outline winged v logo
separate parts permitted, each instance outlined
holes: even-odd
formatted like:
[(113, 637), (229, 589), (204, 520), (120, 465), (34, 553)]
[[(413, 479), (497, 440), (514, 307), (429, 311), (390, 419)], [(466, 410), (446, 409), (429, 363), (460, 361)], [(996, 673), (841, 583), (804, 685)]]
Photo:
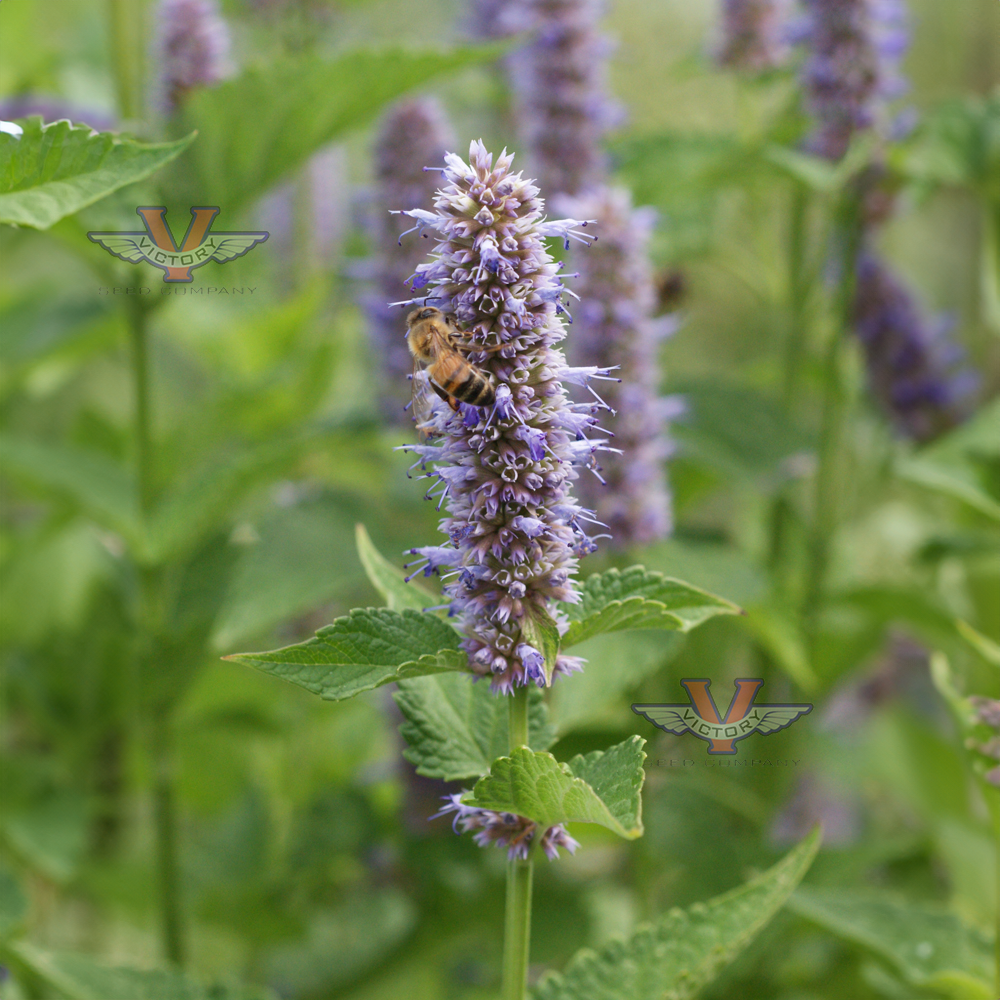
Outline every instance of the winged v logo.
[(687, 692), (690, 700), (687, 704), (632, 704), (632, 710), (665, 731), (677, 734), (689, 732), (709, 743), (708, 754), (737, 754), (735, 744), (756, 732), (769, 734), (788, 727), (801, 716), (813, 710), (812, 704), (754, 704), (754, 698), (764, 682), (758, 678), (740, 678), (735, 681), (736, 690), (724, 719), (719, 714), (710, 691), (711, 681), (707, 679), (684, 679), (680, 682)]
[(101, 246), (114, 256), (131, 263), (138, 263), (144, 260), (164, 271), (164, 282), (193, 282), (192, 271), (212, 260), (223, 263), (244, 255), (257, 244), (268, 239), (269, 232), (211, 232), (212, 223), (220, 211), (219, 207), (191, 207), (192, 218), (181, 244), (177, 245), (165, 220), (166, 208), (162, 206), (143, 206), (136, 209), (145, 226), (144, 231), (122, 232), (88, 232), (88, 238)]

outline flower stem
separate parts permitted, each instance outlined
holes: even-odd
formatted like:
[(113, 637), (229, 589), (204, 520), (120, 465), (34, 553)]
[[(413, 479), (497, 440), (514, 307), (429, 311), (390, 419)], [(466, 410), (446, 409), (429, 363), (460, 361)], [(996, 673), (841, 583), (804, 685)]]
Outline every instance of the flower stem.
[(124, 123), (130, 126), (143, 115), (144, 56), (147, 45), (144, 28), (145, 14), (145, 0), (108, 0), (108, 19), (116, 95), (119, 113)]
[(836, 530), (840, 512), (840, 498), (838, 468), (842, 460), (842, 447), (846, 409), (846, 392), (843, 372), (847, 333), (851, 325), (861, 233), (856, 214), (856, 205), (848, 202), (838, 232), (841, 242), (840, 279), (835, 310), (835, 323), (828, 340), (823, 369), (823, 398), (813, 510), (813, 522), (809, 546), (803, 609), (803, 620), (810, 657), (814, 659), (819, 616), (826, 590), (832, 540)]
[[(508, 860), (503, 965), (503, 1000), (522, 1000), (525, 996), (529, 954), (534, 841), (527, 859)], [(528, 685), (516, 687), (509, 699), (509, 742), (511, 751), (528, 743)]]
[[(156, 867), (160, 893), (160, 918), (163, 952), (168, 961), (178, 966), (183, 966), (185, 955), (180, 893), (172, 744), (168, 705), (156, 698), (150, 707), (149, 728), (149, 750), (152, 761)], [(127, 314), (134, 388), (133, 426), (132, 430), (139, 510), (144, 532), (148, 530), (155, 499), (154, 449), (151, 432), (150, 377), (148, 334), (149, 307), (138, 297), (130, 301)], [(153, 655), (162, 613), (163, 595), (162, 567), (145, 564), (138, 567), (140, 594), (138, 633), (138, 679), (140, 688), (146, 688), (153, 676)]]
[(805, 316), (808, 293), (808, 276), (805, 256), (807, 243), (806, 236), (807, 194), (802, 184), (796, 184), (792, 194), (788, 238), (788, 276), (789, 320), (784, 360), (783, 383), (783, 400), (787, 411), (792, 411), (798, 393), (806, 336)]

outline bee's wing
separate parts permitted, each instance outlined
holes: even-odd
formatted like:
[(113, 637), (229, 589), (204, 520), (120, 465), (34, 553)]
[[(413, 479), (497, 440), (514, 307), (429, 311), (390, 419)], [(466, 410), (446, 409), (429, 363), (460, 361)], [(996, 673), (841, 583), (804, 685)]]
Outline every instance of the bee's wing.
[(437, 411), (440, 404), (433, 385), (426, 370), (421, 367), (419, 362), (415, 360), (412, 378), (412, 418), (421, 440), (441, 433)]

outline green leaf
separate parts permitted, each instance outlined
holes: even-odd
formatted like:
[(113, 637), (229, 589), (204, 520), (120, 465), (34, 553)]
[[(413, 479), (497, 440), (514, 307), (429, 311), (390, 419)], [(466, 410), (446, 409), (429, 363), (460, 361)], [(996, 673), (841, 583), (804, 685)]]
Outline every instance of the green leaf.
[(654, 922), (640, 927), (628, 941), (614, 940), (597, 951), (585, 949), (577, 953), (562, 973), (547, 973), (532, 991), (532, 1000), (686, 1000), (693, 997), (745, 948), (783, 905), (810, 866), (820, 843), (819, 831), (815, 831), (772, 868), (738, 888), (702, 904), (695, 904), (686, 911), (674, 909)]
[(741, 613), (741, 609), (732, 603), (686, 583), (646, 570), (640, 565), (621, 571), (614, 569), (589, 577), (582, 587), (580, 603), (561, 606), (572, 623), (562, 638), (562, 647), (567, 648), (601, 633), (649, 628), (688, 631), (715, 615)]
[(467, 669), (467, 655), (459, 649), (459, 634), (435, 615), (406, 610), (400, 613), (384, 609), (355, 609), (317, 632), (315, 637), (305, 642), (269, 652), (234, 654), (223, 659), (241, 662), (299, 685), (327, 700), (342, 700), (401, 678)]
[(973, 627), (963, 620), (959, 619), (955, 623), (959, 632), (969, 645), (986, 661), (996, 667), (1000, 667), (1000, 645)]
[(406, 608), (421, 611), (440, 602), (439, 596), (415, 583), (406, 583), (404, 570), (399, 569), (382, 556), (374, 545), (363, 523), (357, 523), (355, 531), (355, 536), (358, 554), (369, 580), (386, 602), (386, 606), (391, 610), (402, 610)]
[(30, 441), (5, 435), (0, 440), (0, 463), (8, 474), (12, 474), (46, 490), (70, 500), (91, 517), (134, 542), (139, 537), (138, 510), (133, 477), (119, 464), (104, 454), (65, 446)]
[(540, 607), (527, 608), (521, 623), (522, 635), (526, 642), (540, 652), (543, 656), (546, 685), (551, 685), (552, 678), (561, 642), (558, 625), (545, 609)]
[(678, 383), (675, 390), (682, 394), (693, 419), (676, 425), (676, 435), (684, 442), (685, 452), (725, 473), (751, 480), (759, 488), (773, 489), (787, 481), (788, 473), (781, 471), (782, 463), (809, 450), (812, 442), (799, 425), (787, 419), (785, 411), (777, 402), (747, 386), (716, 380), (698, 380)]
[(755, 637), (793, 681), (806, 692), (813, 692), (818, 688), (819, 681), (809, 661), (805, 640), (794, 618), (779, 606), (763, 604), (747, 608), (747, 614), (741, 621), (750, 633)]
[(278, 946), (267, 959), (268, 979), (281, 984), (285, 996), (329, 996), (335, 989), (385, 962), (413, 929), (417, 921), (416, 906), (398, 889), (391, 887), (378, 891), (369, 891), (344, 901), (335, 908), (320, 910), (311, 920), (305, 940)]
[[(242, 644), (255, 641), (278, 623), (310, 611), (325, 602), (334, 600), (352, 604), (362, 581), (362, 574), (353, 561), (353, 542), (351, 528), (358, 514), (358, 506), (341, 496), (321, 498), (278, 509), (255, 525), (258, 538), (246, 547), (232, 573), (223, 604), (219, 611), (212, 637), (213, 648), (221, 652)], [(331, 567), (342, 567), (341, 572), (331, 572)]]
[(884, 896), (844, 890), (811, 889), (798, 889), (789, 901), (789, 908), (842, 938), (852, 941), (873, 952), (892, 965), (911, 986), (941, 990), (951, 996), (971, 1000), (990, 1000), (995, 996), (991, 988), (994, 967), (991, 944), (985, 935), (963, 924), (955, 914)]
[(1000, 494), (997, 490), (996, 468), (1000, 457), (1000, 437), (995, 429), (1000, 425), (1000, 401), (995, 400), (985, 406), (968, 422), (912, 456), (900, 459), (895, 470), (899, 476), (926, 488), (958, 499), (996, 521), (1000, 521)]
[(24, 890), (20, 882), (6, 865), (0, 864), (0, 939), (8, 938), (22, 927), (27, 915), (28, 903)]
[(23, 942), (7, 946), (6, 951), (16, 964), (28, 969), (33, 974), (71, 1000), (269, 1000), (274, 996), (267, 989), (213, 988), (209, 990), (179, 972), (102, 966), (84, 955), (48, 952)]
[(60, 121), (43, 126), (40, 116), (21, 120), (24, 132), (19, 138), (0, 132), (0, 222), (46, 229), (59, 220), (105, 197), (121, 187), (147, 177), (179, 155), (194, 140), (194, 134), (171, 143), (147, 144), (119, 139), (108, 133), (95, 133), (89, 126)]
[[(509, 750), (508, 698), (491, 693), (487, 678), (476, 682), (468, 675), (448, 673), (400, 681), (394, 696), (406, 720), (401, 726), (401, 732), (409, 747), (403, 755), (415, 765), (419, 774), (448, 781), (480, 777), (488, 772), (493, 761)], [(548, 723), (548, 710), (541, 690), (533, 685), (529, 689), (529, 744), (533, 750), (546, 750), (556, 740), (555, 728)]]
[(519, 747), (509, 756), (494, 761), (489, 774), (479, 780), (467, 802), (478, 807), (525, 816), (543, 827), (569, 822), (596, 823), (627, 839), (634, 839), (642, 835), (641, 808), (641, 789), (644, 778), (642, 763), (645, 758), (642, 738), (634, 736), (607, 750), (575, 757), (567, 764), (558, 762), (552, 754)]
[(220, 205), (229, 213), (255, 199), (332, 140), (373, 120), (386, 104), (408, 90), (472, 64), (494, 60), (501, 50), (495, 46), (457, 48), (446, 52), (410, 49), (357, 50), (328, 61), (317, 56), (289, 57), (247, 71), (233, 79), (190, 95), (181, 115), (186, 129), (198, 129), (202, 133), (190, 159), (194, 175), (181, 202)]

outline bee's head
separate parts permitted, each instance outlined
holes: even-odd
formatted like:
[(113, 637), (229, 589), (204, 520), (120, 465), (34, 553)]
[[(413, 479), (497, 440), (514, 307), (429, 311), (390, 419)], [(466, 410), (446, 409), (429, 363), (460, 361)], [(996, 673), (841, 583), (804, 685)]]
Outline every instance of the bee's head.
[(411, 326), (417, 322), (433, 318), (442, 314), (437, 308), (425, 306), (414, 310), (409, 313), (407, 317), (407, 327)]

